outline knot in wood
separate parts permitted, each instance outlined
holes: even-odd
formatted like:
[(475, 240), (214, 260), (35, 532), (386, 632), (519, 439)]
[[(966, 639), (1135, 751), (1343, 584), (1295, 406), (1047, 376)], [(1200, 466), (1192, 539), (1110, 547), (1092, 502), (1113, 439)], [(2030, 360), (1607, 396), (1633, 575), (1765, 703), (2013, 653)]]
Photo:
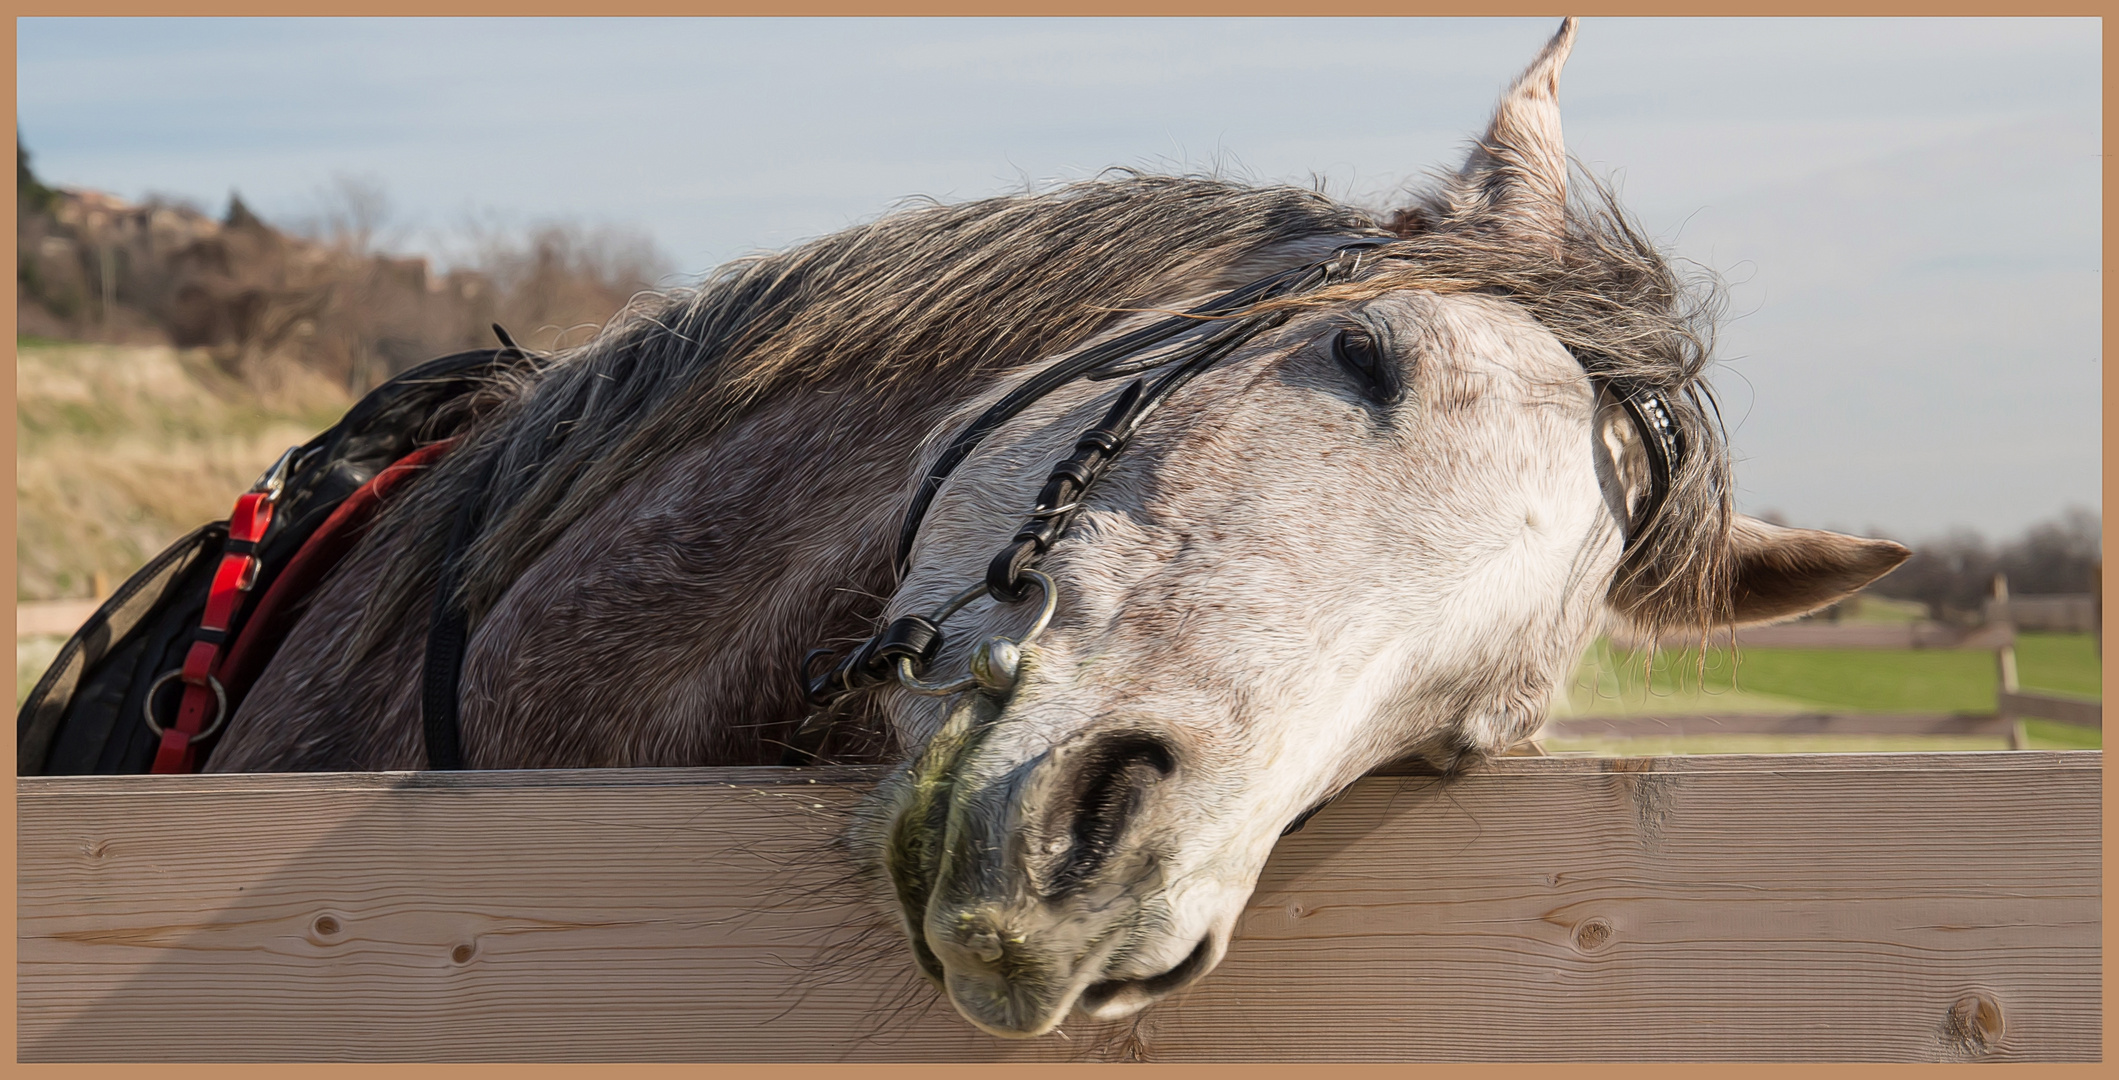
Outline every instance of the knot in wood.
[(1997, 1047), (2005, 1031), (2005, 1019), (1999, 1001), (1985, 991), (1974, 991), (1959, 998), (1951, 1007), (1945, 1020), (1945, 1028), (1949, 1038), (1960, 1050), (1971, 1055), (1982, 1055)]
[(318, 916), (313, 923), (313, 930), (318, 936), (329, 937), (338, 934), (342, 928), (340, 922), (333, 916), (327, 914)]
[(475, 954), (475, 947), (470, 944), (460, 944), (452, 950), (451, 957), (454, 962), (460, 964), (469, 962)]
[(1593, 953), (1608, 945), (1615, 936), (1615, 930), (1609, 922), (1601, 918), (1592, 918), (1582, 923), (1576, 928), (1573, 939), (1577, 949), (1585, 953)]

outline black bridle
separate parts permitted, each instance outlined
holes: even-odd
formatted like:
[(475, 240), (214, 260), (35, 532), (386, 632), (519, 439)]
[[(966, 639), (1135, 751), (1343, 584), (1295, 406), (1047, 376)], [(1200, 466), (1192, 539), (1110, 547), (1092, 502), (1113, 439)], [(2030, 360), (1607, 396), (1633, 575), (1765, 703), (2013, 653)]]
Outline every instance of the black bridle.
[[(943, 648), (940, 621), (979, 591), (1010, 604), (1028, 597), (1030, 582), (1035, 565), (1069, 527), (1093, 486), (1111, 467), (1146, 418), (1174, 392), (1264, 330), (1283, 324), (1293, 312), (1284, 307), (1247, 315), (1243, 312), (1264, 301), (1310, 291), (1353, 278), (1383, 240), (1344, 244), (1323, 260), (1277, 273), (1217, 297), (1200, 306), (1062, 359), (1021, 383), (961, 431), (935, 461), (916, 490), (900, 530), (895, 567), (902, 580), (927, 509), (945, 481), (986, 437), (1042, 398), (1079, 379), (1108, 380), (1162, 368), (1154, 383), (1138, 377), (1119, 394), (1100, 421), (1077, 438), (1072, 454), (1052, 468), (1023, 526), (989, 563), (983, 584), (954, 598), (937, 616), (904, 615), (819, 672), (817, 661), (839, 654), (831, 649), (811, 650), (799, 667), (806, 699), (816, 709), (792, 736), (784, 764), (810, 762), (827, 731), (834, 705), (852, 694), (897, 679), (923, 693), (946, 689), (913, 682)], [(1649, 466), (1649, 489), (1627, 526), (1625, 543), (1629, 550), (1654, 522), (1668, 497), (1685, 446), (1664, 392), (1598, 373), (1605, 365), (1576, 352), (1577, 362), (1613, 394), (1641, 434)], [(973, 660), (978, 684), (989, 685), (980, 657)], [(1013, 680), (1013, 652), (1001, 683)]]

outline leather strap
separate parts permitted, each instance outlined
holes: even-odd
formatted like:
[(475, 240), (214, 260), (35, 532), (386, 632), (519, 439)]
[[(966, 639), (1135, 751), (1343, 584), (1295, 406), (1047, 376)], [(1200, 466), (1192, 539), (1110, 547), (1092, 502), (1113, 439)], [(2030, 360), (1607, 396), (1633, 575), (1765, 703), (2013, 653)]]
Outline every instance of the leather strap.
[[(468, 640), (468, 617), (457, 596), (461, 583), (461, 562), (478, 524), (481, 501), (496, 475), (499, 453), (495, 451), (486, 458), (473, 489), (475, 494), (463, 500), (453, 521), (432, 604), (422, 675), (422, 726), (428, 768), (434, 770), (459, 770), (465, 768), (460, 735), (460, 678)], [(529, 356), (497, 322), (491, 327), (503, 346), (495, 358), (520, 359)]]
[(1020, 384), (959, 433), (931, 467), (915, 493), (902, 524), (895, 564), (901, 576), (907, 567), (923, 516), (946, 479), (989, 434), (1056, 389), (1082, 378), (1115, 378), (1145, 368), (1124, 362), (1188, 334), (1198, 338), (1172, 354), (1159, 351), (1145, 360), (1146, 366), (1159, 366), (1217, 350), (1234, 339), (1239, 341), (1260, 328), (1256, 320), (1225, 318), (1256, 302), (1307, 289), (1325, 280), (1339, 265), (1340, 256), (1380, 246), (1381, 240), (1364, 240), (1341, 245), (1330, 258), (1277, 273), (1221, 295), (1201, 305), (1056, 362)]
[[(254, 551), (270, 525), (288, 458), (284, 458), (255, 488), (238, 499), (229, 521), (229, 537), (210, 588), (200, 626), (181, 666), (174, 673), (184, 686), (175, 721), (163, 727), (150, 774), (186, 774), (197, 768), (196, 744), (202, 736), (226, 721), (228, 698), (217, 678), (220, 657), (231, 623), (256, 579), (259, 564)], [(151, 691), (147, 706), (151, 713), (153, 702)]]
[[(468, 617), (456, 595), (461, 583), (461, 563), (478, 521), (480, 501), (476, 497), (463, 500), (453, 521), (446, 555), (436, 584), (423, 671), (422, 696), (422, 720), (428, 769), (437, 770), (459, 770), (464, 768), (459, 725), (459, 687), (467, 640)], [(475, 489), (482, 492), (490, 486), (500, 456), (496, 453), (488, 456)]]
[[(1055, 465), (1026, 524), (989, 564), (987, 586), (1001, 600), (1021, 599), (1020, 578), (1064, 532), (1089, 489), (1115, 461), (1142, 422), (1170, 395), (1259, 333), (1288, 319), (1290, 311), (1245, 315), (1245, 309), (1258, 302), (1319, 287), (1359, 270), (1361, 254), (1384, 241), (1363, 239), (1339, 246), (1329, 257), (1268, 276), (1174, 316), (1056, 362), (1027, 379), (970, 424), (948, 446), (922, 480), (902, 524), (896, 563), (901, 576), (907, 567), (924, 515), (945, 480), (987, 436), (1041, 398), (1077, 379), (1103, 380), (1166, 367), (1151, 387), (1138, 378), (1120, 393), (1100, 423), (1078, 438), (1074, 455)], [(832, 651), (812, 650), (797, 669), (806, 700), (822, 709), (849, 693), (892, 680), (894, 668), (882, 657), (877, 643), (895, 632), (903, 618), (818, 672), (814, 662)], [(791, 764), (809, 761), (824, 729), (815, 713), (799, 729), (784, 761)], [(939, 628), (926, 655), (940, 649)], [(913, 657), (916, 672), (925, 662)]]

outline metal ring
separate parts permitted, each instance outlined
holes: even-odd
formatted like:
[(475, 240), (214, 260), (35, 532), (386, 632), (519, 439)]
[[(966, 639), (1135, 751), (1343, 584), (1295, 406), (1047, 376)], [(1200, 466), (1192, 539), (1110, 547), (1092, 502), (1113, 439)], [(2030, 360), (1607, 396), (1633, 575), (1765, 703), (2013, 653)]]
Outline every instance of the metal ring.
[[(949, 696), (978, 686), (976, 676), (968, 675), (946, 683), (923, 682), (912, 669), (910, 658), (901, 656), (894, 661), (897, 680), (907, 691), (927, 696)], [(1039, 613), (1016, 644), (1027, 645), (1043, 632), (1056, 612), (1057, 588), (1053, 580), (1041, 571), (1027, 567), (1019, 573), (1036, 582), (1045, 598)], [(982, 582), (962, 590), (936, 611), (931, 620), (937, 625), (975, 599), (988, 592), (988, 586)]]
[[(216, 733), (225, 721), (227, 714), (227, 698), (225, 690), (215, 677), (208, 675), (207, 681), (216, 698), (216, 712), (212, 722), (200, 731), (189, 736), (189, 743), (194, 744)], [(152, 683), (143, 703), (143, 719), (152, 732), (159, 738), (165, 734), (165, 728), (157, 722), (153, 713), (154, 698), (162, 686), (170, 680), (181, 676), (182, 672), (179, 668), (167, 671)]]
[(1038, 615), (1030, 627), (1017, 642), (1020, 645), (1028, 644), (1042, 633), (1055, 613), (1057, 602), (1057, 592), (1056, 585), (1050, 577), (1041, 571), (1031, 568), (1025, 568), (1019, 572), (1021, 576), (1031, 578), (1037, 582), (1044, 596), (1044, 602)]

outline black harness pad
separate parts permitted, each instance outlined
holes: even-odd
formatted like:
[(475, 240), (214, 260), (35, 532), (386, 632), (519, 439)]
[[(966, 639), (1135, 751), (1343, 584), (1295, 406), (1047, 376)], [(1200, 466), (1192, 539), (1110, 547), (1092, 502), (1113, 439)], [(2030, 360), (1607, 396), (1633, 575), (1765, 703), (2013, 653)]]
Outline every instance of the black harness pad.
[[(139, 774), (149, 770), (158, 740), (143, 721), (146, 695), (156, 676), (180, 665), (197, 635), (212, 579), (229, 541), (226, 521), (202, 526), (166, 549), (124, 582), (70, 639), (18, 710), (18, 775)], [(475, 413), (464, 406), (471, 395), (499, 375), (531, 362), (521, 349), (511, 347), (463, 352), (433, 360), (393, 377), (364, 396), (335, 425), (295, 450), (271, 524), (257, 546), (258, 576), (226, 632), (233, 641), (256, 602), (333, 511), (383, 469), (423, 445), (454, 435)], [(168, 723), (181, 695), (167, 689), (156, 702)], [(231, 715), (241, 702), (232, 698), (226, 705)], [(213, 743), (200, 743), (201, 762)]]

